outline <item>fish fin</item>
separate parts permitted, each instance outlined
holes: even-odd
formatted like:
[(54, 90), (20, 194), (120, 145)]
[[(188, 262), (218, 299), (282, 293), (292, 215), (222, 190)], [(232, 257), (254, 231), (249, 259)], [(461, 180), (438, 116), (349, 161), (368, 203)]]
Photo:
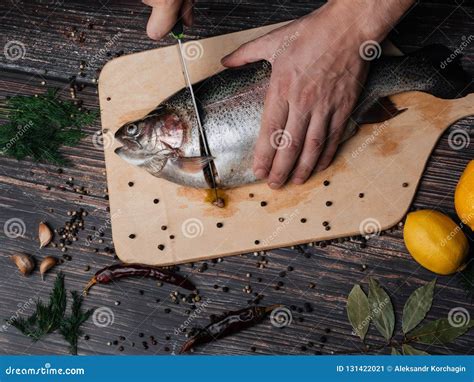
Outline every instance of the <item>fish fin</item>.
[(143, 167), (151, 174), (157, 177), (159, 177), (161, 172), (166, 164), (168, 158), (164, 157), (154, 157), (148, 161), (143, 165), (141, 166)]
[(381, 48), (382, 46), (382, 54), (385, 56), (393, 57), (397, 57), (404, 56), (404, 54), (398, 46), (393, 43), (390, 39), (385, 39), (382, 43)]
[(191, 173), (195, 173), (200, 171), (206, 167), (214, 158), (211, 156), (197, 156), (193, 157), (177, 157), (170, 160), (174, 163), (181, 169), (186, 172)]
[(356, 116), (356, 123), (360, 125), (361, 124), (380, 123), (392, 118), (399, 114), (403, 112), (408, 109), (398, 109), (396, 105), (388, 97), (384, 97), (379, 99), (366, 111), (360, 115)]
[(450, 94), (438, 94), (435, 92), (429, 92), (438, 97), (445, 98), (455, 98), (467, 94), (473, 90), (471, 88), (467, 88), (471, 83), (472, 78), (470, 74), (464, 70), (461, 62), (462, 56), (463, 58), (462, 49), (458, 48), (454, 51), (447, 47), (441, 44), (432, 44), (410, 53), (409, 55), (415, 57), (424, 57), (428, 59), (438, 75), (442, 76), (445, 80), (451, 84)]

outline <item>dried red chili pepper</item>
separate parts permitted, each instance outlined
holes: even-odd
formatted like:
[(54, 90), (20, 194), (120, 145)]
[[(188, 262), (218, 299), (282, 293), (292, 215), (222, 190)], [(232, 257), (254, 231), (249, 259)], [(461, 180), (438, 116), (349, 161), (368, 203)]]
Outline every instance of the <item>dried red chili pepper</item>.
[(260, 322), (265, 318), (267, 314), (281, 305), (275, 305), (267, 307), (259, 307), (255, 306), (246, 308), (236, 311), (226, 313), (223, 315), (214, 319), (209, 325), (204, 328), (198, 329), (198, 332), (192, 337), (184, 343), (180, 350), (180, 354), (184, 353), (190, 350), (192, 347), (210, 342), (238, 332), (253, 326)]
[(86, 286), (83, 292), (85, 295), (91, 287), (96, 284), (106, 284), (111, 282), (111, 281), (126, 277), (137, 276), (153, 278), (168, 283), (173, 284), (192, 291), (196, 290), (196, 287), (186, 278), (180, 275), (165, 269), (159, 267), (149, 266), (141, 264), (113, 264), (115, 265), (108, 266), (98, 271), (92, 278)]

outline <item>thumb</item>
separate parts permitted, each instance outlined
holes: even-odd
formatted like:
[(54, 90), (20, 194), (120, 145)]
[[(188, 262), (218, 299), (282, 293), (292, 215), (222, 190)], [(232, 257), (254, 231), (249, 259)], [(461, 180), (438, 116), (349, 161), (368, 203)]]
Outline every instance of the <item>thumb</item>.
[(237, 49), (233, 52), (222, 58), (221, 62), (223, 66), (230, 67), (235, 67), (262, 60), (266, 58), (266, 54), (265, 53), (268, 49), (263, 38), (258, 38), (242, 45)]
[(165, 36), (173, 27), (178, 17), (182, 5), (182, 1), (158, 1), (144, 0), (144, 3), (153, 5), (152, 11), (147, 24), (147, 33), (150, 38), (154, 40), (158, 40)]

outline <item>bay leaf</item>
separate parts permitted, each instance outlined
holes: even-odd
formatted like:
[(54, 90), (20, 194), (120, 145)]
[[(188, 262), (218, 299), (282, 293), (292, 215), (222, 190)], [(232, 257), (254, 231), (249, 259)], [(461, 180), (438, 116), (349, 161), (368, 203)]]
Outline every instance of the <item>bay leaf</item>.
[(449, 319), (437, 319), (439, 320), (432, 321), (412, 331), (408, 334), (408, 338), (413, 341), (426, 344), (445, 344), (454, 340), (465, 333), (474, 326), (474, 320), (469, 320), (462, 326), (452, 326)]
[(416, 327), (425, 317), (432, 305), (434, 289), (436, 281), (436, 278), (433, 281), (415, 290), (410, 296), (406, 302), (403, 310), (402, 323), (402, 329), (405, 334)]
[(391, 355), (401, 355), (401, 353), (394, 347), (392, 347), (391, 350)]
[(367, 297), (361, 288), (357, 283), (352, 289), (349, 295), (348, 294), (346, 309), (348, 318), (355, 332), (363, 341), (366, 335), (370, 322), (370, 315), (369, 302)]
[(429, 353), (419, 350), (407, 344), (403, 344), (402, 346), (403, 354), (406, 355), (429, 355)]
[(395, 318), (393, 306), (388, 295), (375, 279), (369, 278), (369, 293), (368, 297), (372, 320), (374, 323), (377, 329), (384, 337), (388, 342), (393, 334), (395, 323)]

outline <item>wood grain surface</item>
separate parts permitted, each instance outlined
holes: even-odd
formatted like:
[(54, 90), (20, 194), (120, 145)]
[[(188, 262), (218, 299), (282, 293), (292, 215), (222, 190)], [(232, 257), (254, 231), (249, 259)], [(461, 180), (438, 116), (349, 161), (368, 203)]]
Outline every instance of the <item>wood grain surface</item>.
[[(222, 261), (181, 265), (180, 272), (189, 276), (198, 287), (202, 298), (199, 313), (189, 326), (206, 325), (209, 315), (246, 306), (256, 293), (264, 295), (259, 304), (266, 305), (278, 303), (294, 308), (292, 324), (282, 330), (272, 326), (268, 320), (247, 331), (196, 349), (196, 354), (321, 354), (361, 352), (364, 348), (353, 334), (345, 313), (346, 297), (355, 282), (361, 284), (367, 292), (368, 276), (378, 279), (389, 293), (396, 308), (397, 332), (401, 327), (401, 314), (404, 302), (414, 289), (433, 279), (434, 275), (414, 262), (405, 249), (400, 229), (393, 229), (362, 244), (360, 237), (308, 246), (273, 250), (263, 254), (250, 253), (226, 258)], [(18, 312), (31, 313), (31, 308), (20, 308), (31, 299), (47, 297), (57, 271), (64, 271), (68, 289), (80, 290), (96, 270), (115, 261), (112, 249), (103, 148), (91, 139), (100, 126), (97, 122), (86, 131), (91, 134), (76, 147), (64, 149), (65, 155), (75, 164), (59, 173), (57, 167), (0, 157), (0, 319), (7, 319)], [(89, 0), (68, 2), (62, 5), (41, 1), (1, 2), (0, 48), (10, 41), (23, 42), (26, 52), (23, 59), (10, 61), (0, 54), (0, 96), (41, 93), (47, 86), (60, 88), (65, 99), (69, 93), (69, 77), (74, 76), (86, 87), (77, 94), (87, 108), (98, 109), (98, 101), (94, 79), (105, 62), (118, 55), (127, 54), (170, 44), (169, 38), (157, 43), (147, 40), (144, 30), (149, 10), (137, 0), (100, 2)], [(88, 339), (80, 339), (79, 354), (169, 354), (178, 349), (186, 336), (174, 333), (188, 318), (189, 303), (172, 303), (169, 295), (175, 288), (146, 279), (128, 279), (106, 286), (97, 286), (86, 299), (86, 307), (109, 308), (113, 314), (113, 324), (100, 328), (91, 320), (84, 326)], [(435, 208), (454, 217), (453, 192), (460, 174), (465, 166), (474, 156), (473, 117), (458, 121), (442, 136), (429, 160), (413, 203), (412, 208)], [(203, 1), (197, 3), (195, 27), (189, 31), (189, 38), (202, 38), (292, 19), (309, 12), (322, 2), (297, 1), (272, 3), (246, 0), (237, 3), (230, 1)], [(454, 49), (472, 32), (474, 8), (469, 2), (422, 1), (392, 32), (391, 37), (402, 49), (410, 50), (439, 41)], [(46, 276), (44, 283), (37, 272), (27, 278), (20, 276), (8, 257), (15, 251), (24, 251), (35, 255), (38, 260), (48, 255), (62, 256), (56, 248), (38, 249), (36, 234), (38, 222), (45, 219), (55, 228), (67, 221), (67, 211), (83, 207), (90, 214), (85, 218), (86, 228), (67, 253), (72, 258)], [(8, 325), (0, 329), (0, 354), (67, 354), (67, 345), (56, 333), (35, 344)], [(472, 305), (459, 284), (463, 276), (438, 277), (433, 307), (427, 319), (445, 318), (451, 309), (461, 307), (473, 314)], [(448, 346), (419, 346), (433, 354), (471, 354), (474, 335), (472, 331)], [(467, 132), (471, 143), (461, 150), (452, 150), (447, 137), (455, 128)], [(25, 225), (25, 237), (11, 238), (4, 233), (5, 223), (12, 218), (21, 219)], [(474, 45), (470, 44), (463, 51), (463, 65), (474, 75)], [(372, 327), (367, 338), (369, 343), (382, 344), (380, 337)], [(88, 191), (84, 195), (73, 190), (82, 186)], [(253, 288), (250, 295), (242, 290), (247, 284)], [(74, 187), (66, 185), (69, 177), (73, 178)], [(79, 74), (82, 60), (87, 68)], [(309, 303), (312, 309), (305, 309), (304, 303)], [(104, 236), (94, 237), (99, 230)]]

